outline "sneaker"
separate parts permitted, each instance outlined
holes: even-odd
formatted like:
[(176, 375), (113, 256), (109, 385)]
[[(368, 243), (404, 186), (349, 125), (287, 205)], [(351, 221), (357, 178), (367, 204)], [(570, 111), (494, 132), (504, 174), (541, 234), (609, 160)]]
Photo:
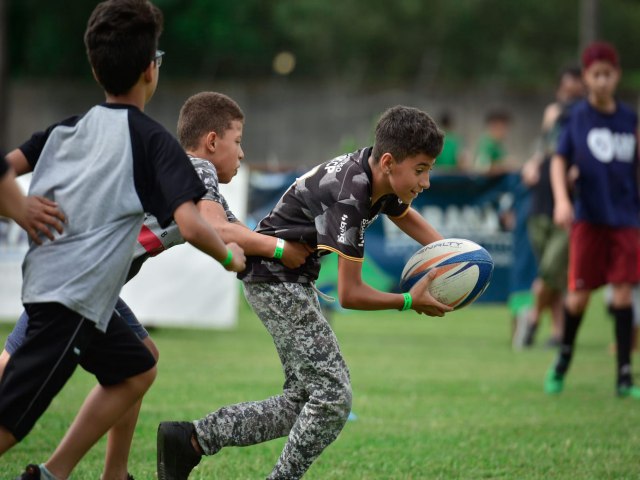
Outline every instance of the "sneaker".
[(557, 373), (554, 367), (551, 367), (547, 372), (544, 381), (544, 389), (545, 393), (552, 395), (561, 393), (563, 389), (564, 380), (564, 376)]
[(25, 469), (25, 471), (18, 477), (14, 480), (41, 480), (41, 472), (39, 466), (34, 464), (29, 464)]
[(135, 480), (133, 476), (129, 473), (127, 475), (127, 480)]
[(627, 398), (640, 399), (640, 387), (633, 385), (626, 385), (618, 385), (616, 391), (617, 396), (621, 398)]
[(516, 314), (514, 321), (514, 330), (512, 340), (512, 345), (513, 349), (518, 350), (522, 349), (525, 345), (525, 341), (526, 339), (529, 322), (529, 317), (528, 310), (522, 310)]
[(191, 443), (191, 439), (195, 434), (195, 426), (190, 422), (160, 422), (157, 433), (157, 472), (159, 480), (186, 480), (194, 467), (200, 462), (201, 456), (194, 449)]

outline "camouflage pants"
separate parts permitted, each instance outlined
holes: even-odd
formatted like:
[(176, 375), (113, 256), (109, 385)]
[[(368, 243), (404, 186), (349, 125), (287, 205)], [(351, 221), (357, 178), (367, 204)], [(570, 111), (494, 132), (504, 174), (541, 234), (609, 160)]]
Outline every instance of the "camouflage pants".
[(278, 461), (267, 479), (297, 479), (302, 477), (312, 463), (329, 444), (335, 440), (345, 424), (351, 408), (351, 388), (348, 369), (342, 357), (335, 334), (322, 314), (316, 294), (310, 285), (291, 283), (244, 283), (246, 297), (272, 337), (284, 370), (285, 380), (282, 394), (265, 400), (242, 403), (221, 408), (195, 423), (198, 441), (206, 454), (210, 456), (226, 446), (248, 446), (288, 435), (288, 439)]

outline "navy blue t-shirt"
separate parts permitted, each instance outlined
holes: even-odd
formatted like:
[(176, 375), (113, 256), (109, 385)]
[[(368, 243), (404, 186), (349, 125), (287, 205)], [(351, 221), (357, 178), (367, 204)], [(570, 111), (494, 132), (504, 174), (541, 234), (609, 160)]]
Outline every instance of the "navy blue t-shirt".
[(576, 185), (575, 212), (575, 220), (615, 227), (640, 227), (640, 200), (638, 190), (638, 170), (637, 133), (638, 121), (636, 113), (623, 103), (618, 102), (614, 113), (609, 114), (598, 111), (589, 104), (586, 99), (577, 103), (571, 113), (567, 126), (562, 132), (558, 142), (557, 153), (567, 159), (569, 165), (576, 165), (580, 171)]

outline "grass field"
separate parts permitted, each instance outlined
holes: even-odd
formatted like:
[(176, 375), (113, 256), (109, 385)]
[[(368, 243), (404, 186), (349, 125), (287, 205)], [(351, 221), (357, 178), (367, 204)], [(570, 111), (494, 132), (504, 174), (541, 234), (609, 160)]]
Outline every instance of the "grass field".
[[(505, 306), (473, 306), (440, 320), (407, 313), (389, 312), (336, 314), (333, 321), (352, 375), (355, 421), (349, 421), (337, 441), (322, 454), (305, 479), (640, 479), (640, 403), (614, 397), (614, 359), (609, 351), (612, 327), (598, 297), (591, 306), (579, 338), (579, 349), (563, 395), (551, 399), (542, 393), (542, 378), (554, 355), (541, 346), (520, 353), (510, 349), (510, 318)], [(224, 332), (167, 328), (151, 332), (161, 351), (159, 376), (145, 400), (131, 454), (130, 471), (138, 480), (155, 479), (155, 432), (159, 421), (170, 419), (195, 419), (227, 403), (259, 399), (279, 393), (282, 380), (279, 363), (268, 334), (246, 306), (241, 307), (239, 329)], [(92, 378), (79, 370), (24, 442), (0, 459), (0, 479), (12, 478), (29, 462), (42, 462), (52, 450), (92, 384)], [(214, 457), (205, 457), (191, 479), (259, 479), (267, 476), (284, 443), (283, 439), (247, 448), (227, 448)], [(73, 479), (99, 479), (105, 442), (98, 444), (75, 470)], [(0, 340), (7, 336), (11, 325), (0, 325)], [(538, 340), (544, 340), (548, 332), (544, 328)]]

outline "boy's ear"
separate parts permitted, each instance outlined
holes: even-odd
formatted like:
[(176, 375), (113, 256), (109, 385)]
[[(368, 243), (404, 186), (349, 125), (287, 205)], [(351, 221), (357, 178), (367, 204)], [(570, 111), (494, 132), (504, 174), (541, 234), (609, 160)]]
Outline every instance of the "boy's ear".
[(154, 61), (151, 61), (147, 68), (146, 68), (142, 74), (142, 75), (144, 79), (145, 83), (151, 83), (153, 80), (153, 76), (156, 70), (155, 63)]
[(214, 153), (216, 149), (216, 142), (218, 138), (216, 132), (212, 131), (211, 131), (209, 132), (208, 132), (205, 138), (205, 147), (209, 152)]
[(379, 161), (379, 164), (381, 169), (383, 173), (388, 174), (390, 173), (394, 163), (395, 163), (395, 160), (391, 154), (387, 152), (385, 152), (381, 157)]

